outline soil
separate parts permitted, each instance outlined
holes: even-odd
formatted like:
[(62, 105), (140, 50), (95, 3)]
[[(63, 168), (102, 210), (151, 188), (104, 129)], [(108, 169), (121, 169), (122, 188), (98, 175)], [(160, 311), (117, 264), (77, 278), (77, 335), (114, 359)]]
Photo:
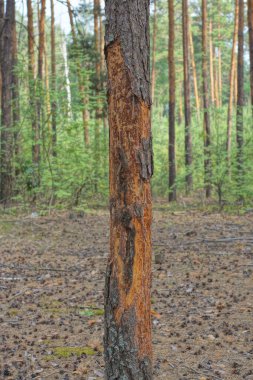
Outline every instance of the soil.
[[(68, 380), (77, 379), (94, 380), (103, 378), (103, 292), (106, 261), (108, 255), (109, 217), (107, 211), (96, 211), (90, 212), (71, 212), (39, 217), (35, 214), (18, 218), (2, 215), (0, 219), (0, 291), (1, 367), (0, 378), (9, 380), (52, 379)], [(153, 249), (154, 253), (153, 274), (152, 311), (154, 358), (154, 379), (181, 380), (253, 380), (253, 216), (251, 212), (242, 216), (199, 212), (195, 211), (181, 212), (155, 211), (153, 227)]]

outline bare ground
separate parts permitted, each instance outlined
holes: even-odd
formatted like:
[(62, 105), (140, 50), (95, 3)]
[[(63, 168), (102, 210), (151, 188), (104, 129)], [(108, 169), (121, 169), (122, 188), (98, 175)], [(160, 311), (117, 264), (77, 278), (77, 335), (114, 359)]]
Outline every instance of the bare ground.
[[(93, 213), (77, 214), (67, 213), (35, 218), (28, 217), (16, 218), (5, 216), (0, 217), (0, 293), (1, 367), (0, 378), (9, 380), (52, 379), (68, 380), (77, 379), (93, 380), (103, 378), (103, 358), (102, 347), (103, 325), (103, 295), (104, 275), (108, 250), (108, 212), (97, 211)], [(154, 379), (181, 380), (253, 380), (253, 213), (242, 216), (232, 216), (199, 212), (175, 212), (155, 211), (154, 215), (153, 234), (154, 257), (152, 305), (153, 309)]]

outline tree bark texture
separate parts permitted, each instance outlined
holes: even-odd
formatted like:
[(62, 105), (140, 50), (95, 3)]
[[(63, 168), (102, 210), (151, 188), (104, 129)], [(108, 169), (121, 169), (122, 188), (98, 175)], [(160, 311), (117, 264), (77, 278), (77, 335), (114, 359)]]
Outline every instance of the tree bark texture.
[(12, 124), (13, 120), (12, 109), (12, 91), (13, 69), (13, 40), (15, 24), (15, 0), (7, 0), (5, 18), (2, 33), (3, 44), (1, 72), (2, 70), (2, 98), (1, 129), (1, 173), (0, 196), (1, 202), (6, 203), (9, 201), (12, 195), (13, 185), (13, 170), (12, 166), (13, 152), (13, 131)]
[(185, 127), (185, 156), (186, 178), (186, 194), (192, 189), (192, 175), (191, 171), (192, 159), (192, 151), (191, 128), (191, 114), (190, 91), (190, 82), (189, 59), (189, 25), (188, 4), (188, 0), (182, 0), (182, 13), (183, 21), (182, 25), (183, 29), (183, 55), (184, 77), (184, 105)]
[(1, 103), (2, 95), (2, 75), (1, 70), (2, 60), (3, 42), (3, 35), (4, 17), (4, 0), (0, 0), (0, 101)]
[(112, 0), (106, 0), (106, 29), (105, 48), (108, 73), (108, 98), (110, 137), (110, 254), (107, 268), (105, 290), (105, 335), (104, 339), (105, 355), (105, 377), (109, 380), (117, 379), (122, 380), (152, 380), (152, 358), (151, 335), (150, 302), (151, 270), (151, 221), (152, 217), (150, 181), (153, 171), (153, 161), (150, 114), (151, 101), (150, 90), (149, 46), (149, 0), (134, 0), (130, 1)]
[(239, 11), (238, 34), (238, 55), (237, 78), (238, 83), (237, 87), (238, 89), (237, 96), (237, 105), (236, 126), (237, 155), (238, 180), (241, 184), (242, 175), (243, 157), (243, 117), (244, 95), (244, 0), (239, 0)]
[(169, 78), (169, 145), (168, 149), (169, 157), (169, 201), (176, 201), (176, 187), (175, 183), (176, 179), (176, 165), (175, 142), (175, 113), (176, 99), (175, 95), (176, 91), (175, 84), (176, 86), (174, 53), (175, 47), (175, 35), (174, 4), (174, 0), (168, 0), (169, 22), (169, 37), (168, 56)]
[(207, 34), (207, 0), (202, 0), (202, 69), (203, 91), (203, 97), (204, 119), (204, 163), (205, 185), (206, 195), (207, 199), (211, 194), (211, 186), (210, 184), (212, 171), (211, 170), (211, 154), (210, 150), (211, 140), (211, 132), (210, 121), (209, 106), (208, 83), (208, 74), (207, 51), (207, 39), (208, 41)]
[(192, 35), (191, 26), (188, 28), (190, 29), (189, 34), (189, 42), (191, 61), (192, 70), (194, 89), (194, 93), (196, 105), (198, 120), (200, 119), (200, 103), (198, 87), (197, 72), (195, 60), (195, 56), (194, 49), (193, 39)]

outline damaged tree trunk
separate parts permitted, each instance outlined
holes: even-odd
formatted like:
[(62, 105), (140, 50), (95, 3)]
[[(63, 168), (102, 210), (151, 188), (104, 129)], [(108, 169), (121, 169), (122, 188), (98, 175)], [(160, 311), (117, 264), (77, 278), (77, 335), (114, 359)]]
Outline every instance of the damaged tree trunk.
[(108, 96), (110, 139), (110, 252), (106, 275), (105, 294), (105, 335), (104, 339), (105, 355), (105, 378), (109, 380), (115, 379), (126, 380), (152, 380), (151, 320), (150, 315), (151, 261), (151, 231), (152, 207), (150, 181), (153, 171), (153, 160), (150, 115), (151, 98), (150, 93), (149, 44), (149, 0), (133, 0), (129, 2), (118, 0), (106, 0), (106, 29), (105, 48), (108, 73)]

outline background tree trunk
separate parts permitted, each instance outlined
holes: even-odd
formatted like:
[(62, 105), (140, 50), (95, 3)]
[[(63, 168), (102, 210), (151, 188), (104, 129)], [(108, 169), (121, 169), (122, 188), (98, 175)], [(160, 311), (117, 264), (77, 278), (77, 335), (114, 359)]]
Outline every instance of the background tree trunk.
[(192, 189), (192, 175), (191, 171), (192, 159), (192, 151), (191, 128), (191, 114), (190, 91), (190, 82), (189, 59), (189, 25), (188, 4), (188, 0), (182, 0), (182, 15), (183, 21), (182, 25), (183, 29), (183, 55), (184, 77), (184, 105), (185, 127), (185, 155), (186, 177), (186, 193), (188, 194)]
[(156, 49), (157, 29), (157, 0), (154, 0), (154, 4), (153, 23), (153, 29), (152, 48), (152, 62), (151, 81), (151, 92), (152, 102), (154, 102), (155, 91), (156, 75), (156, 70), (155, 66), (156, 62)]
[(229, 99), (228, 103), (227, 126), (227, 142), (226, 146), (227, 150), (228, 166), (230, 172), (231, 164), (231, 148), (232, 126), (232, 117), (233, 111), (234, 89), (235, 76), (236, 66), (236, 52), (238, 33), (238, 24), (239, 4), (239, 0), (235, 0), (234, 22), (234, 26), (233, 43), (231, 55), (231, 62), (229, 78)]
[(251, 99), (252, 113), (253, 111), (253, 0), (248, 0), (248, 18), (249, 36), (249, 44), (250, 62), (250, 79), (251, 95)]
[(75, 28), (74, 23), (72, 10), (70, 0), (67, 0), (67, 5), (70, 23), (71, 29), (71, 33), (74, 47), (76, 56), (76, 69), (78, 81), (79, 92), (82, 108), (83, 129), (84, 133), (84, 140), (85, 146), (89, 146), (89, 120), (88, 101), (87, 96), (85, 92), (85, 87), (83, 83), (82, 72), (82, 70), (80, 60), (78, 56), (78, 45)]
[(198, 121), (200, 120), (200, 102), (198, 88), (197, 72), (196, 67), (194, 50), (193, 37), (192, 38), (191, 23), (189, 26), (189, 43), (191, 62), (192, 70), (194, 89), (194, 94), (195, 98)]
[(239, 0), (239, 11), (238, 34), (238, 55), (237, 78), (238, 82), (237, 89), (238, 87), (237, 102), (236, 130), (237, 152), (237, 157), (238, 179), (239, 185), (241, 185), (243, 172), (243, 116), (244, 94), (244, 0)]
[(15, 0), (7, 0), (6, 6), (6, 10), (3, 29), (3, 42), (2, 63), (1, 67), (2, 73), (2, 93), (1, 136), (1, 163), (0, 198), (1, 202), (8, 203), (12, 195), (13, 187), (13, 169), (12, 165), (13, 153), (13, 148), (12, 99), (13, 62), (13, 40), (15, 24)]
[(211, 102), (213, 106), (215, 102), (215, 97), (214, 82), (214, 78), (213, 61), (213, 51), (212, 34), (212, 21), (210, 21), (209, 26), (209, 61), (210, 75), (210, 79), (211, 97)]
[(0, 103), (1, 105), (2, 93), (2, 75), (1, 70), (2, 60), (3, 42), (3, 35), (4, 17), (4, 0), (0, 0)]
[(169, 78), (169, 150), (169, 201), (176, 201), (176, 187), (175, 183), (176, 179), (176, 166), (175, 143), (175, 107), (176, 103), (175, 96), (176, 90), (175, 83), (176, 85), (175, 74), (174, 49), (175, 41), (175, 35), (174, 4), (174, 0), (168, 0), (169, 22), (169, 37), (168, 56)]
[(150, 314), (151, 258), (151, 222), (152, 218), (151, 203), (150, 178), (153, 172), (153, 162), (150, 111), (151, 102), (150, 87), (149, 48), (149, 0), (134, 0), (130, 2), (115, 0), (106, 0), (106, 57), (108, 72), (108, 93), (110, 140), (110, 212), (111, 218), (110, 255), (106, 274), (105, 297), (105, 378), (109, 380), (114, 378), (129, 380), (135, 379), (142, 380), (152, 380), (152, 373), (151, 321)]
[(203, 97), (204, 119), (204, 164), (205, 180), (204, 178), (205, 183), (206, 197), (210, 197), (211, 193), (211, 187), (210, 183), (211, 179), (211, 154), (210, 150), (211, 140), (211, 135), (209, 107), (208, 82), (208, 75), (207, 52), (207, 0), (202, 0), (202, 66), (203, 88)]
[(52, 92), (51, 96), (52, 100), (51, 102), (52, 122), (52, 145), (53, 149), (52, 150), (53, 156), (56, 156), (57, 152), (56, 151), (57, 135), (56, 112), (57, 114), (56, 93), (56, 61), (55, 40), (55, 26), (54, 5), (54, 0), (50, 0), (51, 10), (51, 88)]

